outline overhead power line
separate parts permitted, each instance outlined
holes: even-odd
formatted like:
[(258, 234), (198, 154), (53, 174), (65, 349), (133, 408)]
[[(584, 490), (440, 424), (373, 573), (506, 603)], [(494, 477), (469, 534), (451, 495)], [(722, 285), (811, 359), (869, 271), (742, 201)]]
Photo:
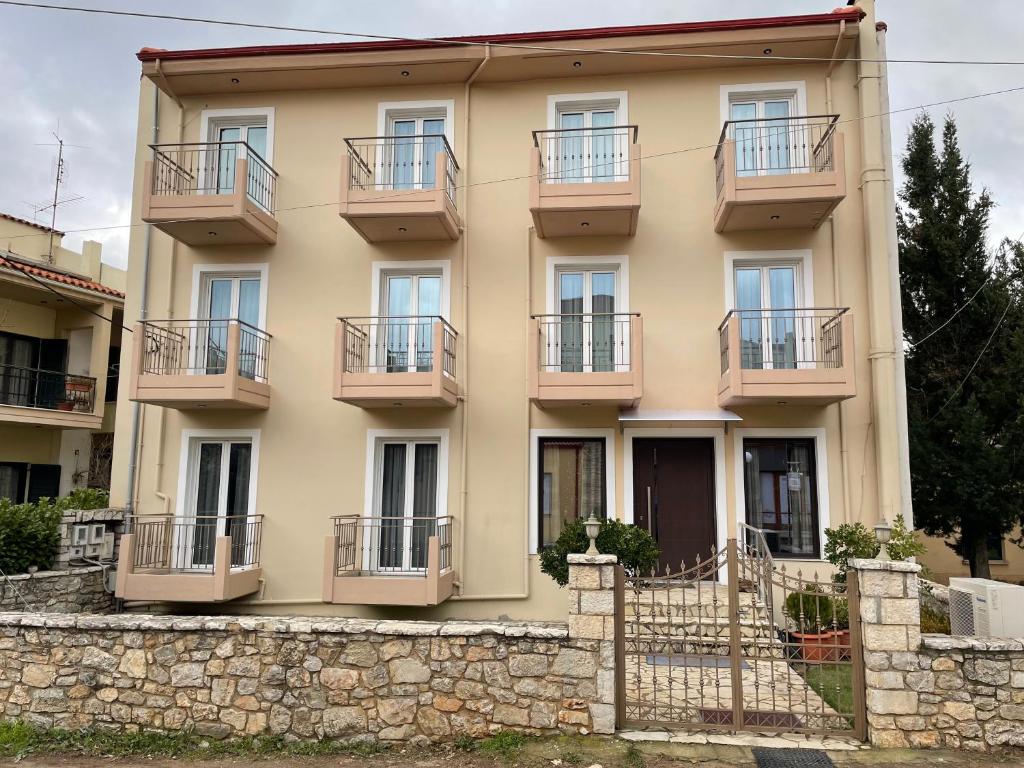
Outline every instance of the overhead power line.
[(990, 274), (971, 297), (966, 302), (956, 309), (948, 319), (921, 339), (908, 346), (913, 349), (922, 344), (946, 327), (955, 317), (975, 300), (982, 290), (992, 279), (994, 275)]
[(606, 54), (670, 58), (810, 62), (853, 62), (901, 64), (1003, 66), (1023, 66), (1024, 60), (917, 59), (883, 59), (848, 57), (833, 59), (829, 57), (694, 53), (667, 51), (641, 51), (617, 49), (596, 49), (536, 44), (492, 42), (486, 40), (476, 41), (447, 38), (413, 37), (258, 23), (123, 10), (91, 8), (43, 3), (25, 2), (21, 0), (0, 0), (1, 5), (40, 9), (203, 24), (318, 35), (441, 45), (476, 47), (487, 45), (500, 48), (583, 54)]

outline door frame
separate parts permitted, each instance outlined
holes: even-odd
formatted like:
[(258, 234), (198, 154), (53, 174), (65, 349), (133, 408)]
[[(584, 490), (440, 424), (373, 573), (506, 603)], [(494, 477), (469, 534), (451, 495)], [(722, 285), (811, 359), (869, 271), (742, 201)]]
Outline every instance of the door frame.
[(719, 551), (724, 551), (728, 537), (728, 522), (725, 453), (725, 429), (721, 427), (666, 427), (662, 428), (623, 428), (624, 452), (623, 468), (624, 480), (623, 503), (623, 521), (629, 524), (634, 524), (633, 498), (634, 494), (633, 461), (633, 440), (639, 438), (713, 438), (714, 452), (714, 461), (715, 503), (714, 508), (715, 526), (715, 543)]

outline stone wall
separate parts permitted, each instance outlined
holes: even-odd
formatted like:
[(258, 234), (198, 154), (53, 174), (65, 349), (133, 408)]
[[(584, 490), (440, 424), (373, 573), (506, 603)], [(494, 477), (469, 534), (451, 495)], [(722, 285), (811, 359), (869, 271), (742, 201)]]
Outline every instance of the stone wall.
[(213, 739), (256, 734), (279, 734), (287, 737), (426, 742), (448, 740), (457, 735), (484, 736), (504, 728), (544, 734), (614, 732), (613, 557), (585, 559), (570, 567), (570, 624), (424, 622), (248, 617), (71, 616), (0, 614), (0, 718), (74, 729), (98, 726), (133, 732), (142, 728), (189, 729)]
[(40, 571), (33, 574), (20, 574), (0, 579), (0, 611), (7, 612), (27, 610), (42, 613), (106, 613), (112, 611), (114, 596), (104, 590), (104, 568), (96, 565), (64, 571)]
[(863, 629), (869, 740), (881, 747), (945, 747), (983, 751), (1003, 745), (1024, 746), (1024, 640), (1004, 640), (942, 635), (920, 635), (920, 590), (918, 574), (920, 566), (905, 562), (858, 560), (852, 565), (858, 572)]

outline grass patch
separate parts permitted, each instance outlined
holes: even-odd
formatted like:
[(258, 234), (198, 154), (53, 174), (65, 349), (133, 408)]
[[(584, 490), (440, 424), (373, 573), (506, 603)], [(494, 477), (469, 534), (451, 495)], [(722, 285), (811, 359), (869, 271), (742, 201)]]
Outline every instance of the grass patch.
[(512, 731), (501, 731), (493, 736), (480, 742), (478, 747), (481, 752), (500, 756), (506, 759), (511, 759), (516, 756), (526, 743), (527, 739), (523, 734)]
[(852, 664), (825, 664), (806, 666), (805, 679), (809, 686), (834, 710), (839, 714), (848, 715), (853, 713), (853, 675)]
[(631, 743), (628, 746), (624, 756), (624, 762), (625, 768), (646, 768), (646, 760), (643, 754), (635, 744)]

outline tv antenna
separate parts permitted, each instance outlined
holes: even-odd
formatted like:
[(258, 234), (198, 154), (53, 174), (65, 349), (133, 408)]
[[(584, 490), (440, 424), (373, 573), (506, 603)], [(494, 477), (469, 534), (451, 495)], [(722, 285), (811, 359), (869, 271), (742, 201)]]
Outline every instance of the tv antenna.
[(54, 261), (54, 238), (57, 210), (59, 205), (76, 202), (84, 198), (80, 195), (76, 195), (60, 200), (59, 195), (66, 171), (66, 164), (64, 158), (64, 147), (86, 148), (79, 145), (66, 144), (59, 134), (59, 123), (57, 131), (52, 134), (56, 140), (56, 144), (46, 144), (41, 146), (58, 146), (58, 152), (54, 181), (54, 185), (52, 202), (35, 209), (36, 216), (47, 209), (51, 210), (51, 218), (47, 259), (48, 263), (52, 265)]

